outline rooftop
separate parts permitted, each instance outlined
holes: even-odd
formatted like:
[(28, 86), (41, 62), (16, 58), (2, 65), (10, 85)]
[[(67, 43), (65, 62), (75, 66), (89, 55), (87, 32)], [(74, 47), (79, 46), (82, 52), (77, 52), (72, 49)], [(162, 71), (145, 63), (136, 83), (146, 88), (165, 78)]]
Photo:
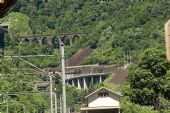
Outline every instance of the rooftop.
[(113, 91), (107, 88), (103, 87), (101, 87), (101, 88), (91, 93), (84, 98), (86, 99), (96, 93), (104, 89), (105, 90), (106, 90), (119, 96), (123, 96), (121, 94)]

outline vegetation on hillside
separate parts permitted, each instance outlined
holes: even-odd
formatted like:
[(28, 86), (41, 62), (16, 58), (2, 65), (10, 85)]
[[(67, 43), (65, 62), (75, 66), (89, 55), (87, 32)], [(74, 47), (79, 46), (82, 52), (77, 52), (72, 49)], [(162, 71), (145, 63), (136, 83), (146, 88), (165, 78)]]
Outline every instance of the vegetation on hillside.
[[(61, 32), (70, 33), (83, 32), (88, 33), (86, 37), (80, 40), (76, 40), (72, 47), (68, 43), (68, 37), (64, 40), (65, 44), (65, 54), (67, 58), (76, 53), (79, 49), (89, 47), (95, 48), (90, 56), (89, 56), (82, 61), (82, 64), (99, 64), (103, 65), (110, 64), (118, 64), (133, 63), (134, 65), (130, 66), (128, 79), (123, 90), (124, 97), (122, 101), (123, 113), (154, 113), (161, 112), (168, 113), (169, 107), (170, 92), (169, 71), (169, 62), (166, 61), (165, 56), (162, 52), (164, 49), (164, 24), (169, 19), (170, 11), (170, 1), (142, 1), (144, 2), (118, 0), (112, 1), (80, 0), (39, 0), (32, 2), (22, 1), (18, 0), (17, 4), (13, 8), (4, 18), (0, 19), (0, 23), (5, 23), (9, 24), (10, 28), (9, 34), (5, 36), (5, 55), (27, 55), (50, 54), (54, 54), (54, 57), (26, 58), (24, 59), (30, 62), (41, 68), (52, 67), (56, 67), (60, 65), (60, 56), (58, 48), (58, 44), (51, 46), (47, 44), (43, 45), (36, 43), (29, 44), (25, 43), (20, 43), (20, 38), (29, 35), (53, 35), (58, 36)], [(0, 91), (3, 95), (0, 98), (0, 111), (4, 112), (6, 108), (3, 102), (6, 93), (25, 91), (35, 91), (34, 86), (29, 87), (29, 86), (25, 84), (21, 85), (16, 82), (33, 82), (39, 80), (49, 80), (36, 74), (25, 76), (24, 73), (29, 73), (26, 71), (32, 67), (15, 58), (0, 58), (1, 62), (0, 63)], [(49, 94), (39, 94), (32, 95), (21, 95), (17, 96), (9, 95), (8, 98), (10, 103), (9, 105), (11, 112), (23, 112), (24, 106), (28, 106), (26, 112), (30, 113), (34, 111), (39, 112), (46, 110), (49, 111)], [(77, 90), (69, 86), (67, 88), (68, 107), (72, 107), (83, 102), (83, 97), (88, 93), (103, 85), (112, 89), (117, 89), (114, 85), (103, 83), (92, 86), (88, 91)], [(61, 84), (59, 80), (55, 78), (56, 86), (56, 91), (59, 96), (61, 93)], [(155, 49), (146, 50), (142, 56), (143, 51), (148, 48), (155, 48)], [(24, 69), (24, 71), (19, 72), (19, 69)], [(75, 111), (74, 107), (71, 111)]]
[[(105, 64), (121, 64), (126, 63), (131, 61), (136, 62), (141, 52), (147, 48), (151, 47), (164, 49), (164, 24), (169, 18), (170, 8), (168, 7), (170, 3), (169, 1), (153, 1), (155, 2), (147, 1), (142, 2), (122, 1), (114, 1), (106, 2), (78, 0), (60, 1), (49, 1), (29, 2), (19, 1), (14, 7), (12, 11), (17, 12), (23, 13), (29, 17), (29, 22), (26, 18), (22, 25), (29, 25), (28, 30), (23, 30), (19, 29), (19, 34), (23, 36), (32, 34), (35, 35), (43, 34), (44, 35), (58, 35), (62, 32), (72, 33), (79, 32), (83, 32), (88, 33), (85, 39), (79, 41), (72, 46), (66, 45), (66, 54), (67, 58), (77, 51), (81, 48), (89, 46), (97, 48), (92, 54), (83, 61), (84, 64), (90, 64), (94, 63)], [(21, 16), (17, 18), (17, 14), (10, 14), (2, 20), (3, 22), (8, 21), (8, 18), (12, 15), (20, 21)], [(32, 54), (32, 51), (28, 52), (24, 54)], [(57, 48), (51, 48), (52, 50)], [(46, 53), (52, 53), (51, 51)]]
[(161, 113), (168, 109), (169, 111), (170, 107), (170, 84), (169, 70), (170, 64), (166, 59), (164, 52), (162, 50), (154, 49), (147, 49), (142, 56), (138, 64), (135, 64), (129, 67), (129, 74), (127, 83), (125, 89), (123, 90), (125, 98), (129, 99), (131, 102), (142, 105), (149, 106), (153, 106), (155, 110), (159, 110)]

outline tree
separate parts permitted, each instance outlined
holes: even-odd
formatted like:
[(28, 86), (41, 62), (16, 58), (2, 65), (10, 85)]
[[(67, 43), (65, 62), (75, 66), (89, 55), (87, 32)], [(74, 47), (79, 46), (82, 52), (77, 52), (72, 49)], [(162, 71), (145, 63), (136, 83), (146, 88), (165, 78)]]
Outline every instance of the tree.
[[(129, 92), (130, 92), (129, 96), (131, 101), (138, 104), (143, 105), (151, 105), (155, 107), (155, 109), (159, 109), (160, 103), (160, 102), (159, 98), (161, 97), (165, 98), (170, 99), (168, 93), (170, 93), (169, 87), (170, 87), (169, 83), (170, 81), (169, 77), (166, 75), (168, 70), (169, 70), (169, 63), (166, 59), (164, 52), (162, 50), (154, 49), (147, 49), (142, 56), (138, 64), (134, 65), (132, 65), (129, 69), (129, 74), (128, 81), (130, 85), (130, 87)], [(127, 92), (125, 95), (128, 94)]]

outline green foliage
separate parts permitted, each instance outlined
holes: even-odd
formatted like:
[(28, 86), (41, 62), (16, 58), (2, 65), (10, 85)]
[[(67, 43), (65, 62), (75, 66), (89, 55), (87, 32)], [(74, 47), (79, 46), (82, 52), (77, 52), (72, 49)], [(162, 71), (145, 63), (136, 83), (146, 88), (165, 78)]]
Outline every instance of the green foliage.
[[(152, 50), (147, 50), (141, 60), (138, 61), (142, 52), (147, 48), (153, 47), (159, 49), (164, 49), (164, 23), (169, 19), (170, 7), (170, 1), (152, 1), (154, 2), (146, 1), (142, 2), (122, 1), (100, 1), (92, 0), (94, 1), (80, 0), (54, 0), (50, 1), (46, 0), (45, 1), (39, 0), (34, 2), (18, 1), (12, 10), (7, 16), (0, 20), (0, 23), (6, 23), (10, 25), (10, 35), (6, 36), (5, 41), (6, 46), (5, 51), (5, 55), (27, 55), (50, 54), (55, 54), (55, 57), (51, 58), (25, 58), (30, 62), (41, 68), (59, 66), (59, 59), (60, 57), (57, 44), (52, 47), (47, 44), (41, 46), (36, 43), (30, 45), (26, 44), (19, 44), (19, 36), (32, 35), (57, 35), (62, 32), (83, 32), (88, 33), (83, 40), (78, 40), (71, 46), (68, 45), (68, 40), (65, 40), (65, 50), (66, 58), (77, 52), (80, 48), (89, 47), (96, 48), (91, 55), (86, 58), (81, 64), (99, 64), (103, 65), (108, 64), (120, 64), (129, 63), (129, 60), (138, 65), (130, 66), (129, 80), (124, 92), (131, 101), (144, 105), (153, 105), (157, 100), (159, 96), (165, 99), (170, 99), (170, 83), (169, 72), (167, 73), (169, 66), (162, 51)], [(40, 109), (46, 107), (44, 96), (40, 95), (27, 97), (29, 96), (18, 97), (22, 100), (31, 100), (27, 102), (23, 102), (17, 101), (17, 98), (10, 98), (14, 103), (12, 110), (17, 106), (17, 112), (23, 112), (23, 104), (28, 105), (29, 112), (33, 112), (34, 107), (41, 108), (36, 110), (41, 113)], [(13, 81), (32, 80), (39, 80), (38, 77), (32, 77), (28, 79), (27, 77), (8, 77), (4, 77), (1, 82), (0, 91), (6, 92), (7, 91), (21, 91), (34, 90), (24, 85), (22, 86), (13, 84), (9, 78), (13, 78)], [(0, 67), (0, 73), (8, 74), (15, 73), (15, 74), (19, 71), (14, 67), (27, 69), (31, 67), (15, 59), (9, 59), (5, 61), (1, 58)], [(75, 90), (70, 86), (68, 89), (68, 103), (70, 106), (82, 100), (82, 97), (87, 93)], [(127, 108), (122, 112), (126, 113), (141, 112), (147, 111), (149, 113), (156, 113), (149, 108), (141, 107), (141, 106), (129, 103)], [(114, 85), (106, 84), (107, 82), (90, 87), (90, 92), (102, 86), (105, 86), (114, 89)], [(57, 89), (57, 93), (61, 94), (61, 84), (56, 86)], [(126, 59), (125, 56), (127, 56), (131, 59)], [(2, 105), (3, 110), (6, 108)]]
[(122, 108), (122, 113), (160, 113), (157, 111), (153, 110), (153, 108), (151, 107), (143, 106), (136, 104), (126, 101), (125, 103), (123, 100), (121, 104)]
[[(36, 90), (34, 88), (35, 84), (32, 82), (40, 81), (44, 80), (41, 78), (36, 74), (30, 74), (27, 72), (26, 71), (17, 69), (14, 63), (13, 62), (14, 59), (10, 58), (0, 58), (1, 62), (0, 63), (0, 95), (0, 103), (1, 103), (0, 107), (0, 111), (5, 112), (6, 108), (6, 103), (7, 101), (9, 105), (9, 112), (24, 112), (24, 108), (26, 108), (26, 111), (29, 112), (33, 112), (34, 110), (38, 112), (42, 112), (43, 109), (49, 110), (48, 101), (49, 95), (47, 94), (36, 93), (30, 94), (23, 93), (26, 92), (36, 92)], [(30, 84), (24, 83), (22, 82), (30, 82)], [(17, 94), (14, 93), (17, 92), (21, 92)], [(27, 73), (29, 74), (24, 74)], [(28, 69), (27, 67), (26, 69)], [(8, 98), (8, 101), (7, 100)], [(39, 111), (40, 110), (42, 111)]]
[(84, 98), (87, 94), (87, 91), (85, 90), (79, 90), (74, 88), (76, 87), (68, 86), (67, 89), (67, 105), (73, 107), (74, 107), (75, 104), (82, 104), (83, 101), (84, 103)]
[(17, 12), (13, 13), (15, 12), (11, 13), (7, 16), (1, 19), (0, 18), (0, 23), (8, 24), (10, 28), (10, 32), (12, 36), (31, 35), (32, 33), (32, 31), (29, 25), (30, 20), (29, 16), (26, 16), (28, 15), (21, 13)]
[(149, 105), (154, 106), (155, 109), (163, 109), (159, 107), (157, 106), (161, 106), (161, 104), (159, 98), (162, 97), (168, 99), (170, 99), (168, 93), (170, 93), (169, 90), (169, 84), (166, 82), (170, 82), (169, 79), (170, 78), (166, 75), (169, 68), (169, 63), (166, 59), (165, 55), (163, 52), (163, 51), (156, 49), (147, 49), (144, 53), (141, 59), (137, 65), (132, 65), (129, 69), (128, 84), (129, 82), (130, 87), (127, 91), (125, 88), (125, 93), (124, 91), (125, 96), (129, 96), (131, 101), (138, 104), (143, 105)]
[[(64, 1), (60, 0), (56, 1), (46, 1), (32, 2), (28, 3), (23, 1), (18, 1), (16, 5), (14, 6), (13, 11), (18, 11), (22, 13), (11, 13), (4, 18), (2, 22), (8, 21), (8, 17), (13, 18), (14, 21), (17, 16), (17, 21), (23, 18), (22, 23), (16, 22), (17, 26), (11, 26), (11, 31), (15, 32), (15, 28), (18, 33), (25, 34), (34, 34), (38, 35), (42, 34), (47, 35), (57, 35), (61, 32), (84, 32), (90, 34), (86, 36), (86, 39), (82, 40), (78, 43), (71, 46), (66, 46), (66, 56), (69, 57), (81, 48), (89, 46), (96, 46), (97, 48), (93, 53), (82, 62), (82, 64), (92, 64), (96, 63), (103, 64), (122, 64), (130, 62), (124, 58), (124, 54), (125, 55), (129, 54), (132, 62), (137, 62), (139, 56), (142, 51), (149, 47), (161, 48), (162, 50), (164, 47), (164, 43), (163, 39), (164, 35), (164, 24), (169, 18), (169, 2), (167, 1), (162, 2), (160, 1), (149, 2), (149, 1), (140, 2), (124, 1), (94, 1), (74, 0)], [(23, 25), (27, 28), (19, 27)], [(28, 51), (27, 54), (33, 53)], [(23, 28), (23, 32), (19, 29)], [(24, 16), (27, 15), (27, 17)]]
[(117, 85), (111, 82), (112, 79), (114, 75), (109, 75), (109, 77), (107, 78), (102, 82), (94, 84), (90, 84), (88, 91), (88, 93), (91, 93), (102, 87), (105, 87), (111, 90), (119, 92), (120, 90), (120, 85)]

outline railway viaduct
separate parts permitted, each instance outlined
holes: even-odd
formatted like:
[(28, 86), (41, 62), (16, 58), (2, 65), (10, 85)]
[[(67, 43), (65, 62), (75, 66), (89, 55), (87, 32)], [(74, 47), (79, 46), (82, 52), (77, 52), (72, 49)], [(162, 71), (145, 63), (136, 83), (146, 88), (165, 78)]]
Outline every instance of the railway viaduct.
[(50, 45), (56, 45), (54, 44), (58, 43), (58, 37), (59, 39), (60, 37), (63, 42), (66, 41), (68, 41), (69, 45), (71, 45), (76, 41), (74, 40), (83, 38), (83, 36), (87, 35), (84, 33), (62, 33), (58, 36), (50, 35), (41, 35), (29, 36), (21, 37), (21, 40), (19, 40), (23, 43), (27, 43), (30, 44), (35, 43), (39, 43), (41, 45), (49, 44)]
[[(71, 85), (79, 89), (87, 89), (90, 85), (91, 84), (99, 83), (103, 81), (109, 76), (112, 74), (114, 74), (112, 82), (116, 84), (122, 84), (124, 80), (127, 76), (127, 70), (122, 67), (119, 67), (115, 65), (108, 65), (104, 66), (96, 65), (86, 65), (84, 66), (74, 66), (66, 67), (66, 83), (69, 85)], [(45, 71), (50, 71), (48, 70), (55, 72), (56, 70), (56, 69), (51, 68), (49, 69), (45, 69)], [(60, 71), (60, 69), (59, 69), (56, 71)]]

